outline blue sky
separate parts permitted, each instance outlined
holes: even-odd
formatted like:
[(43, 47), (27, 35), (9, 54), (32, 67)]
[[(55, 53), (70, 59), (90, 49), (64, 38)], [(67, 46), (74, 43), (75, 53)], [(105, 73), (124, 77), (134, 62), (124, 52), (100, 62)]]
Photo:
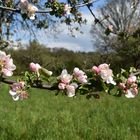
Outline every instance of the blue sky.
[[(80, 27), (79, 25), (73, 25), (75, 26), (79, 26), (81, 31), (84, 33), (82, 34), (81, 34), (78, 32), (74, 32), (74, 37), (71, 36), (69, 31), (68, 30), (69, 27), (64, 24), (57, 25), (57, 29), (58, 33), (53, 32), (51, 29), (46, 29), (45, 32), (41, 30), (38, 30), (37, 36), (39, 41), (43, 44), (50, 48), (65, 48), (69, 50), (78, 51), (86, 52), (93, 51), (95, 50), (92, 43), (93, 39), (90, 34), (91, 25), (94, 21), (94, 19), (88, 10), (86, 6), (79, 9), (82, 13), (84, 18), (88, 19), (87, 20), (87, 24)], [(92, 8), (95, 14), (96, 16), (97, 14), (97, 9), (104, 5), (105, 4), (105, 0), (99, 0), (98, 2), (94, 3)], [(23, 38), (23, 43), (26, 43), (29, 38), (30, 35), (29, 34), (28, 35), (26, 31), (22, 30), (21, 33), (23, 36), (23, 37), (21, 36), (22, 40)]]
[[(55, 48), (60, 48), (60, 47), (68, 49), (68, 50), (79, 51), (85, 52), (94, 51), (95, 49), (93, 45), (92, 41), (94, 41), (90, 34), (91, 25), (94, 21), (94, 19), (88, 10), (87, 7), (84, 7), (80, 8), (81, 13), (82, 11), (83, 17), (87, 19), (87, 23), (86, 25), (82, 25), (81, 30), (85, 34), (81, 34), (78, 32), (74, 32), (74, 35), (77, 37), (71, 37), (73, 36), (69, 35), (69, 31), (66, 29), (69, 28), (64, 25), (59, 25), (63, 27), (58, 27), (63, 30), (65, 31), (61, 32), (60, 32), (58, 36), (56, 34), (57, 38), (53, 38), (53, 35), (52, 37), (48, 37), (47, 40), (42, 38), (41, 37), (41, 42), (46, 43), (48, 47), (52, 48), (57, 47)], [(97, 15), (97, 11), (96, 10), (105, 4), (105, 0), (99, 0), (98, 2), (94, 3), (92, 8), (95, 14), (96, 15)]]

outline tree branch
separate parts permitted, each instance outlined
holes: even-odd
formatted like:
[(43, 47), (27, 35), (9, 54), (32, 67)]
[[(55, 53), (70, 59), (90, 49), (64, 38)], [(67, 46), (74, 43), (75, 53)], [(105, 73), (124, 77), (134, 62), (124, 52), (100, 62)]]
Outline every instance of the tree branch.
[[(34, 83), (34, 84), (30, 86), (33, 88), (43, 89), (52, 90), (57, 90), (58, 88), (57, 84), (51, 85), (46, 84), (38, 85)], [(2, 78), (1, 82), (5, 83), (6, 84), (11, 84), (16, 83), (16, 81), (10, 80), (3, 77)]]
[[(93, 3), (97, 1), (98, 0), (92, 0), (88, 2), (84, 2), (71, 7), (69, 8), (77, 8), (86, 6)], [(1, 9), (4, 10), (14, 12), (20, 13), (20, 11), (22, 10), (13, 8), (2, 6), (0, 6), (0, 11)], [(52, 9), (47, 9), (45, 10), (39, 10), (35, 12), (37, 13), (48, 13), (52, 11)]]

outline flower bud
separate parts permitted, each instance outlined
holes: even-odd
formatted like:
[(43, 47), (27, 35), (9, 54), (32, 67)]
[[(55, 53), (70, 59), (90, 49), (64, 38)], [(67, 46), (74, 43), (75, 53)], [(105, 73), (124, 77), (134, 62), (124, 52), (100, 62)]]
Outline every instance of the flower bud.
[(40, 69), (43, 75), (50, 76), (54, 73), (53, 72), (48, 70), (44, 68), (42, 68)]

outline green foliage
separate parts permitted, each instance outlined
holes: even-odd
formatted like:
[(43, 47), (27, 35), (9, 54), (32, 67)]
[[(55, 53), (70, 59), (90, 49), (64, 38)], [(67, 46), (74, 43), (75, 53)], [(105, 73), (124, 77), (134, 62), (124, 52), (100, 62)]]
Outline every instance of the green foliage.
[(50, 13), (50, 15), (55, 15), (57, 17), (61, 18), (64, 14), (64, 4), (62, 3), (57, 2), (59, 1), (54, 0), (53, 1), (49, 1), (45, 3), (46, 8), (51, 8), (52, 10)]
[(69, 51), (65, 49), (58, 49), (54, 48), (53, 50), (49, 49), (42, 45), (34, 41), (29, 44), (26, 49), (19, 48), (18, 50), (8, 50), (12, 57), (14, 61), (14, 63), (17, 67), (16, 72), (18, 74), (24, 74), (24, 70), (25, 71), (29, 70), (29, 65), (31, 62), (38, 63), (43, 67), (47, 69), (52, 71), (54, 75), (58, 75), (57, 76), (61, 73), (62, 69), (66, 68), (70, 73), (73, 71), (74, 67), (78, 67), (84, 69), (88, 69), (92, 67), (95, 63), (97, 65), (101, 63), (100, 53), (83, 53), (77, 52), (75, 53), (71, 51)]

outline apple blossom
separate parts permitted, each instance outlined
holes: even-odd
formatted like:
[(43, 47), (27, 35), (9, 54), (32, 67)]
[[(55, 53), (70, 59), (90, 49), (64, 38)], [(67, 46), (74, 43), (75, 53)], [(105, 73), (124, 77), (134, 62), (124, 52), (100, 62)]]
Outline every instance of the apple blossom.
[(87, 77), (85, 73), (86, 72), (84, 72), (78, 68), (76, 67), (75, 66), (73, 73), (74, 77), (79, 81), (77, 82), (83, 83), (81, 84), (87, 83)]
[(63, 83), (59, 83), (58, 88), (62, 90), (64, 90), (66, 86), (67, 85)]
[(93, 66), (92, 69), (92, 71), (96, 73), (97, 74), (99, 74), (100, 70), (97, 66)]
[(74, 82), (69, 85), (75, 86), (74, 87), (75, 89), (78, 88), (78, 84)]
[(12, 97), (14, 101), (16, 101), (20, 99), (23, 100), (23, 99), (27, 99), (28, 98), (28, 94), (25, 90), (25, 84), (22, 80), (21, 82), (15, 83), (14, 83), (10, 86), (11, 90), (10, 88), (9, 93)]
[(125, 83), (120, 83), (119, 82), (118, 87), (124, 90), (126, 89), (126, 87)]
[(98, 66), (93, 66), (92, 69), (92, 71), (99, 75), (100, 75), (104, 82), (108, 83), (107, 84), (111, 83), (110, 84), (116, 85), (116, 83), (113, 79), (113, 73), (111, 69), (110, 69), (108, 64), (104, 63), (105, 64), (101, 64), (97, 67)]
[(29, 65), (31, 71), (37, 73), (37, 74), (39, 78), (40, 73), (39, 75), (39, 69), (41, 69), (41, 67), (38, 63), (34, 63), (32, 61)]
[(130, 84), (135, 83), (137, 80), (136, 76), (131, 76), (127, 79), (127, 83)]
[(69, 84), (72, 79), (72, 76), (69, 74), (68, 73), (66, 69), (64, 69), (61, 74), (60, 77), (60, 81), (65, 84)]
[(38, 8), (35, 6), (29, 3), (28, 0), (20, 0), (20, 5), (21, 13), (23, 14), (27, 14), (30, 19), (34, 20), (35, 18), (35, 12), (38, 11)]
[(127, 98), (135, 98), (135, 97), (138, 93), (138, 89), (136, 88), (132, 89), (134, 88), (131, 88), (127, 90), (125, 96)]
[(122, 89), (125, 94), (125, 97), (128, 98), (134, 98), (138, 93), (138, 87), (137, 80), (136, 76), (129, 76), (129, 78), (124, 82), (126, 83), (119, 83), (118, 87)]
[(66, 88), (68, 97), (72, 97), (75, 96), (75, 86), (73, 85), (67, 85)]
[(104, 70), (100, 70), (100, 75), (103, 80), (108, 84), (110, 83), (114, 85), (116, 85), (116, 82), (114, 81), (112, 76), (113, 76), (112, 70), (111, 69), (108, 69)]
[(2, 51), (0, 51), (0, 70), (3, 75), (8, 76), (12, 76), (13, 75), (13, 71), (17, 68), (16, 67), (13, 63), (13, 59), (9, 57), (11, 56), (10, 55), (6, 55), (6, 53)]
[(101, 64), (97, 67), (101, 70), (108, 70), (109, 69), (109, 65), (105, 63)]
[(78, 81), (82, 84), (89, 82), (87, 80), (87, 76), (86, 75), (82, 75), (82, 76), (77, 77)]

